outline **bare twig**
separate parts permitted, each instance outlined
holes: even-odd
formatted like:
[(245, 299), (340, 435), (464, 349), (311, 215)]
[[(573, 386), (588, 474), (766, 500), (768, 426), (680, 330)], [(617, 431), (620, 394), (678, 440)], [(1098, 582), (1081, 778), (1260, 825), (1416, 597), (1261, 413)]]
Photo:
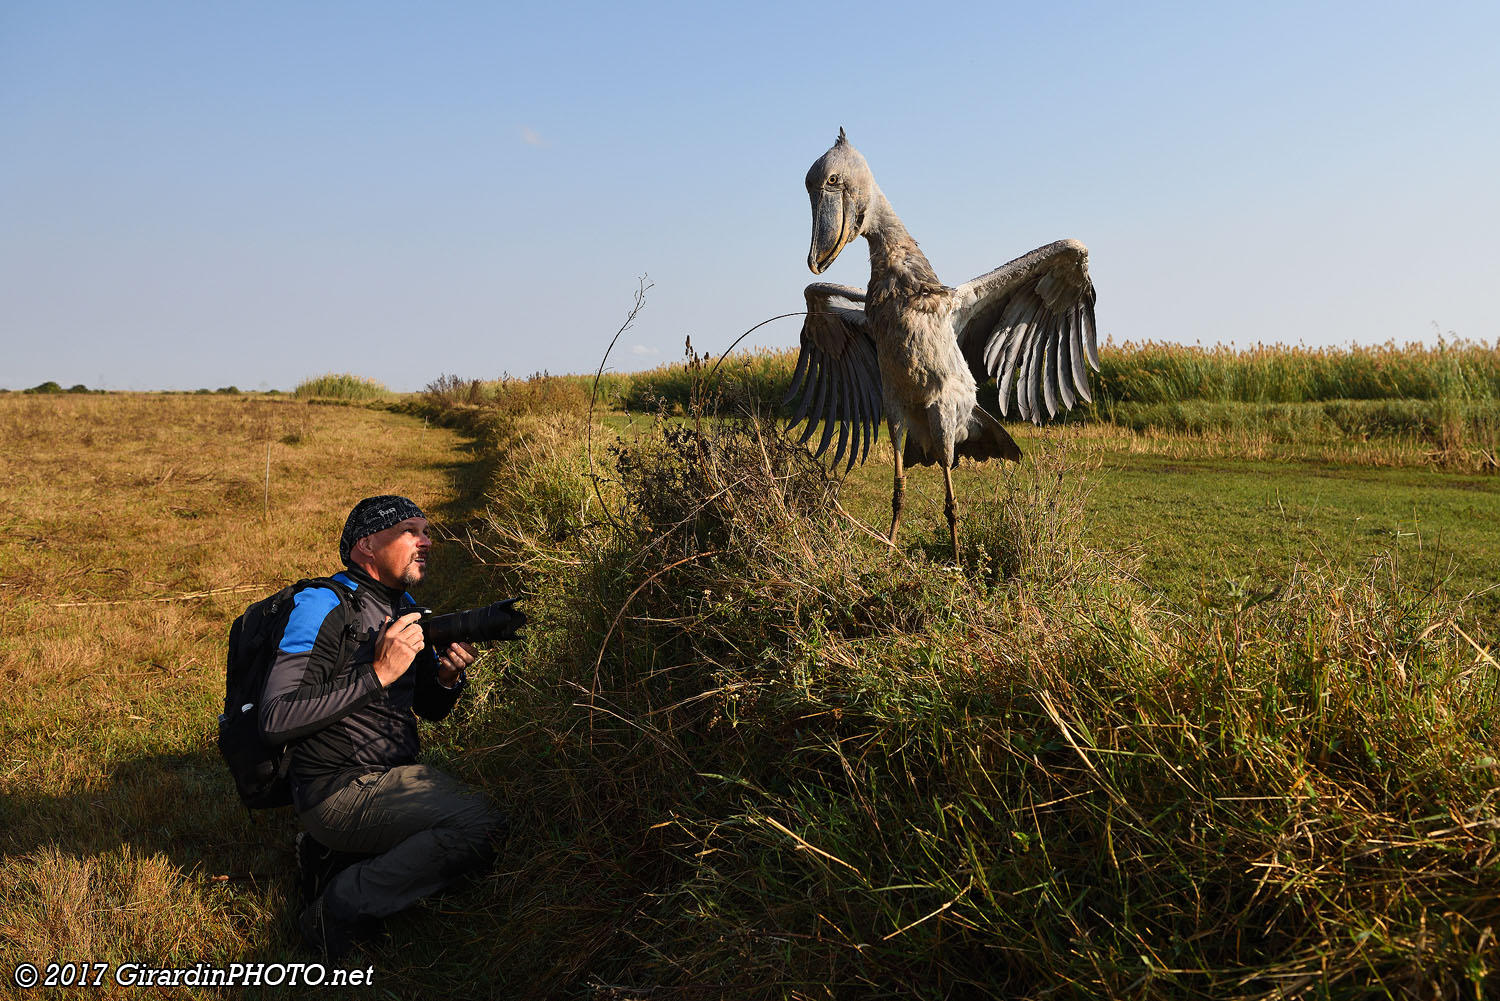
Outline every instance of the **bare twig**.
[(763, 320), (747, 330), (734, 340), (718, 359), (705, 380), (705, 386), (711, 381), (718, 368), (733, 349), (748, 335), (761, 327), (776, 320), (797, 316), (807, 315), (805, 310), (783, 314)]
[(590, 479), (601, 507), (607, 517), (616, 528), (623, 528), (605, 503), (599, 485), (599, 480), (594, 471), (592, 444), (593, 414), (598, 394), (598, 385), (608, 358), (618, 340), (626, 330), (630, 328), (644, 305), (646, 291), (655, 286), (644, 274), (638, 281), (638, 287), (633, 305), (624, 322), (611, 340), (601, 360), (593, 382), (586, 426), (586, 447)]

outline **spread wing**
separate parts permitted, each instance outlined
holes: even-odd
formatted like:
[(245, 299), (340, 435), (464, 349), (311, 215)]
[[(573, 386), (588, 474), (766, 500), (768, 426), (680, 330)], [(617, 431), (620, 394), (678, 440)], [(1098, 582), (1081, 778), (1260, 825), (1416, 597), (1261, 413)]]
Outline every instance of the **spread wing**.
[(804, 291), (808, 312), (803, 326), (797, 364), (783, 406), (801, 398), (793, 413), (792, 427), (803, 421), (806, 425), (800, 441), (808, 442), (820, 422), (824, 431), (814, 454), (821, 457), (838, 431), (838, 441), (833, 461), (835, 466), (848, 450), (846, 470), (865, 459), (872, 441), (878, 440), (880, 420), (883, 414), (883, 394), (877, 354), (863, 306), (865, 295), (861, 289), (815, 282)]
[(999, 386), (1000, 414), (1007, 415), (1012, 391), (1021, 416), (1038, 424), (1081, 401), (1091, 402), (1087, 367), (1099, 370), (1094, 309), (1096, 294), (1087, 270), (1087, 249), (1077, 240), (1063, 240), (1036, 250), (955, 289), (954, 330), (964, 356), (978, 381), (994, 376)]

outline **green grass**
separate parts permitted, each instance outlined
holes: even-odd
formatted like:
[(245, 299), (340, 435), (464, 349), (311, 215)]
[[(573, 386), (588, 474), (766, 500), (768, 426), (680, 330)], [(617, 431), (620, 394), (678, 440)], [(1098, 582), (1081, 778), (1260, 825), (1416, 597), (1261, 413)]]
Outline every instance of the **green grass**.
[[(1121, 440), (1055, 429), (1020, 437), (1024, 448), (1035, 449), (1060, 440), (1068, 442), (1068, 460), (1089, 483), (1089, 496), (1080, 527), (1092, 545), (1139, 562), (1142, 583), (1177, 606), (1186, 607), (1241, 583), (1279, 573), (1310, 558), (1351, 568), (1370, 557), (1387, 552), (1398, 554), (1401, 577), (1413, 586), (1441, 584), (1453, 596), (1476, 595), (1470, 607), (1500, 636), (1500, 531), (1500, 486), (1493, 475), (1310, 460), (1242, 459), (1195, 450), (1179, 455), (1134, 452)], [(890, 471), (887, 448), (849, 476), (843, 491), (846, 507), (882, 532), (889, 521)], [(928, 468), (908, 473), (907, 518), (917, 532), (937, 532), (942, 521), (943, 489), (940, 476)], [(1020, 474), (1015, 468), (965, 466), (954, 472), (961, 516), (972, 515), (995, 495), (996, 481)]]
[(1471, 608), (1486, 621), (1486, 631), (1500, 636), (1500, 534), (1491, 529), (1500, 517), (1500, 493), (1493, 476), (1450, 474), (1420, 469), (1375, 469), (1276, 462), (1185, 461), (1115, 454), (1105, 458), (1088, 513), (1090, 536), (1101, 546), (1132, 549), (1142, 554), (1141, 576), (1179, 605), (1222, 590), (1231, 583), (1275, 573), (1313, 556), (1348, 568), (1388, 552), (1400, 557), (1402, 574), (1416, 588), (1440, 584), (1453, 596), (1478, 595)]
[(1469, 441), (1488, 455), (1482, 463), (1491, 466), (1500, 442), (1500, 399), (1466, 400), (1375, 399), (1371, 400), (1335, 399), (1309, 403), (1264, 403), (1192, 400), (1183, 402), (1106, 404), (1100, 411), (1109, 424), (1135, 431), (1206, 435), (1231, 431), (1263, 435), (1283, 443), (1388, 440), (1395, 446), (1405, 443), (1430, 455)]

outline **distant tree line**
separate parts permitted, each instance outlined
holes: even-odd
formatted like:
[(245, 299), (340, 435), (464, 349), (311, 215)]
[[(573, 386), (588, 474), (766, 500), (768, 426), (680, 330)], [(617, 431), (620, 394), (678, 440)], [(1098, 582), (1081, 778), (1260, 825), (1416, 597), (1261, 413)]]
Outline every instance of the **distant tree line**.
[[(36, 386), (25, 389), (20, 392), (32, 394), (75, 393), (106, 392), (104, 390), (91, 390), (83, 384), (77, 384), (65, 389), (57, 382), (49, 380)], [(201, 388), (193, 392), (198, 395), (217, 394), (240, 394), (241, 390), (233, 385), (212, 390)], [(10, 393), (9, 389), (0, 388), (0, 393)], [(271, 393), (277, 392), (272, 389)]]

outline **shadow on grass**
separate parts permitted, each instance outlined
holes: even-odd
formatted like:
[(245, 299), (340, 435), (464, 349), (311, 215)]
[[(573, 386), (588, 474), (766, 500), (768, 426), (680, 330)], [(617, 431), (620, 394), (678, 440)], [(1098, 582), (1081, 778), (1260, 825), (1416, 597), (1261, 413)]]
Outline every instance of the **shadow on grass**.
[(12, 794), (0, 803), (0, 844), (8, 856), (22, 856), (44, 847), (79, 856), (115, 851), (125, 844), (140, 854), (164, 855), (189, 879), (264, 885), (290, 880), (295, 865), (292, 846), (296, 828), (290, 808), (250, 813), (239, 803), (225, 766), (213, 748), (194, 753), (150, 755), (118, 762), (105, 780), (68, 795)]

